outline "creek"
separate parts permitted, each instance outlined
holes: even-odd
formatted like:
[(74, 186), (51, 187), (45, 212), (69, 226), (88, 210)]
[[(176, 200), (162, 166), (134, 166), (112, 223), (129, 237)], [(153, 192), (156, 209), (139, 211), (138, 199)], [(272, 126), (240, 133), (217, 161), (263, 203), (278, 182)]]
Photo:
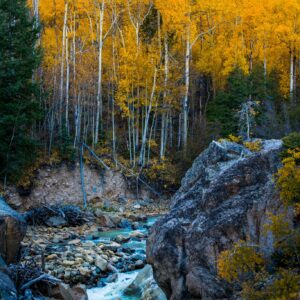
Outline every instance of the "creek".
[[(137, 295), (126, 295), (124, 292), (134, 281), (142, 270), (134, 270), (136, 271), (122, 272), (117, 273), (117, 277), (116, 281), (107, 283), (104, 282), (104, 287), (99, 287), (93, 288), (88, 290), (88, 300), (114, 300), (118, 299), (123, 300), (139, 300), (141, 296)], [(146, 235), (151, 227), (155, 222), (158, 218), (158, 216), (152, 216), (147, 218), (147, 221), (140, 224), (139, 228), (135, 230), (128, 228), (112, 230), (104, 232), (98, 232), (95, 242), (108, 243), (114, 240), (118, 236), (129, 237), (136, 232), (141, 232)], [(138, 240), (134, 238), (130, 238), (128, 241), (122, 244), (123, 249), (129, 248), (135, 254), (145, 255), (146, 251), (146, 239)], [(149, 278), (145, 278), (145, 280), (149, 280)]]

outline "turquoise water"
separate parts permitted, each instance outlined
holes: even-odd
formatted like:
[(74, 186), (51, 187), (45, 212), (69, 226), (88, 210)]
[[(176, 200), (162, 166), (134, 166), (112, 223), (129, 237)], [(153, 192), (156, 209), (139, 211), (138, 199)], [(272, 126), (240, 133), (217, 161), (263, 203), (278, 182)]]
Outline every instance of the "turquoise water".
[[(141, 222), (141, 226), (136, 230), (132, 230), (131, 228), (123, 228), (106, 231), (101, 232), (97, 232), (92, 235), (87, 237), (87, 239), (91, 240), (91, 239), (95, 241), (96, 242), (108, 242), (112, 240), (118, 236), (118, 235), (122, 235), (126, 237), (128, 237), (131, 233), (136, 231), (144, 233), (147, 233), (148, 229), (143, 226), (151, 227), (156, 221), (159, 217), (157, 216), (152, 216), (148, 218), (146, 222)], [(139, 245), (139, 243), (134, 244), (133, 242), (132, 246), (136, 245), (139, 249), (140, 250), (141, 245)], [(131, 244), (127, 243), (123, 245), (125, 246), (126, 244), (129, 245)], [(145, 248), (145, 244), (144, 242), (144, 246)]]
[(108, 231), (99, 232), (95, 233), (91, 236), (86, 237), (89, 239), (93, 239), (96, 243), (98, 239), (100, 242), (101, 240), (105, 241), (105, 240), (109, 241), (113, 239), (119, 235), (128, 236), (133, 230), (129, 228), (119, 228), (121, 229), (117, 229)]
[[(118, 299), (125, 300), (139, 300), (139, 298), (134, 296), (128, 296), (123, 294), (123, 292), (135, 279), (139, 271), (131, 271), (133, 272), (118, 273), (118, 280), (115, 282), (107, 284), (106, 287), (89, 289), (88, 291), (88, 300), (114, 300)], [(129, 236), (132, 232), (137, 231), (147, 233), (148, 230), (143, 226), (145, 225), (149, 227), (153, 225), (159, 217), (157, 216), (152, 216), (147, 219), (147, 221), (141, 224), (142, 226), (137, 230), (133, 230), (129, 228), (120, 229), (112, 230), (104, 232), (97, 232), (96, 235), (93, 235), (95, 242), (108, 242), (113, 239), (118, 235)], [(146, 250), (146, 240), (137, 240), (133, 238), (126, 243), (122, 244), (122, 247), (127, 248), (127, 247), (134, 250), (138, 253)]]
[(129, 242), (123, 244), (122, 246), (125, 248), (129, 248), (134, 250), (138, 252), (141, 251), (145, 251), (146, 249), (146, 240), (138, 241), (134, 241), (130, 240)]

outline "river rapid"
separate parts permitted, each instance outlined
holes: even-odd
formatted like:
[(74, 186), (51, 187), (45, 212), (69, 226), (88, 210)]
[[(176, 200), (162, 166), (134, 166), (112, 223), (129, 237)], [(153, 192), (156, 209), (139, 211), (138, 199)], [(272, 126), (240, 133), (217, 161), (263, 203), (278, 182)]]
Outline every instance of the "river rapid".
[[(128, 287), (132, 285), (137, 278), (141, 277), (143, 281), (155, 280), (152, 278), (143, 278), (144, 269), (126, 272), (118, 272), (116, 276), (116, 280), (108, 283), (103, 280), (103, 286), (94, 288), (88, 290), (88, 300), (114, 300), (118, 299), (123, 300), (137, 300), (141, 299), (141, 294), (136, 295), (128, 292)], [(146, 222), (142, 223), (140, 227), (135, 230), (128, 228), (107, 231), (105, 232), (100, 232), (98, 235), (98, 240), (94, 241), (95, 242), (108, 243), (115, 239), (118, 236), (122, 236), (128, 238), (136, 233), (141, 232), (146, 235), (147, 235), (149, 229), (155, 222), (159, 218), (156, 216), (154, 217), (148, 217)], [(138, 240), (131, 238), (128, 241), (122, 244), (122, 248), (129, 248), (134, 254), (145, 255), (146, 251), (146, 239)], [(150, 300), (162, 299), (165, 298), (160, 294), (159, 298), (155, 297)], [(150, 275), (146, 271), (146, 274), (152, 277), (152, 271)]]

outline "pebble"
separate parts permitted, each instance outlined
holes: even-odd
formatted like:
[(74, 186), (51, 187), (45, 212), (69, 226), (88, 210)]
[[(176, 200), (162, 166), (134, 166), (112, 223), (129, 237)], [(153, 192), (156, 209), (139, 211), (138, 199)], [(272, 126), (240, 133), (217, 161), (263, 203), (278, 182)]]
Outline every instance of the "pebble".
[(63, 263), (64, 266), (72, 266), (76, 263), (74, 261), (64, 260)]
[(46, 261), (58, 259), (58, 255), (56, 254), (52, 254), (46, 257)]
[(85, 267), (80, 267), (79, 270), (80, 274), (84, 276), (86, 276), (90, 274), (91, 272), (92, 271)]
[(89, 263), (93, 263), (94, 262), (94, 258), (88, 255), (85, 257), (85, 260)]
[(68, 245), (76, 245), (81, 243), (81, 240), (77, 239), (71, 241), (70, 242), (69, 240)]
[(105, 271), (107, 270), (108, 262), (100, 256), (97, 256), (96, 261), (95, 259), (95, 264), (100, 270), (104, 272)]

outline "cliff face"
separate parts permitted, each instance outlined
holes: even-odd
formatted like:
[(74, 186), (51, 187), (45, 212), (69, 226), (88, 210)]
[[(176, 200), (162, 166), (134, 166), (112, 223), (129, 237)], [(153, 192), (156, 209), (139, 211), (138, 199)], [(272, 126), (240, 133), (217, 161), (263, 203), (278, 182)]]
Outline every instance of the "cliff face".
[(262, 149), (258, 152), (252, 152), (240, 145), (226, 141), (222, 142), (212, 142), (208, 148), (196, 160), (182, 181), (182, 186), (173, 198), (170, 212), (156, 223), (153, 227), (147, 245), (147, 252), (148, 262), (153, 266), (155, 278), (160, 286), (165, 292), (169, 299), (179, 300), (188, 299), (232, 299), (232, 292), (229, 286), (217, 276), (216, 267), (217, 259), (220, 252), (231, 247), (234, 242), (247, 237), (252, 241), (259, 244), (266, 251), (272, 251), (272, 234), (263, 234), (263, 228), (267, 221), (267, 212), (277, 212), (282, 209), (278, 193), (275, 188), (273, 175), (280, 166), (279, 154), (282, 148), (282, 143), (278, 140), (269, 140), (262, 143)]
[[(35, 184), (30, 194), (21, 196), (15, 187), (11, 187), (6, 198), (9, 204), (16, 209), (21, 210), (28, 210), (32, 208), (47, 205), (81, 204), (83, 200), (80, 172), (78, 164), (73, 168), (64, 165), (53, 167), (45, 167), (39, 170), (35, 182)], [(129, 187), (125, 178), (120, 172), (109, 170), (101, 172), (88, 166), (84, 166), (84, 176), (85, 188), (88, 202), (95, 198), (115, 200), (122, 198), (135, 198), (135, 194), (136, 190)], [(140, 198), (148, 199), (152, 195), (146, 190), (140, 188)]]

